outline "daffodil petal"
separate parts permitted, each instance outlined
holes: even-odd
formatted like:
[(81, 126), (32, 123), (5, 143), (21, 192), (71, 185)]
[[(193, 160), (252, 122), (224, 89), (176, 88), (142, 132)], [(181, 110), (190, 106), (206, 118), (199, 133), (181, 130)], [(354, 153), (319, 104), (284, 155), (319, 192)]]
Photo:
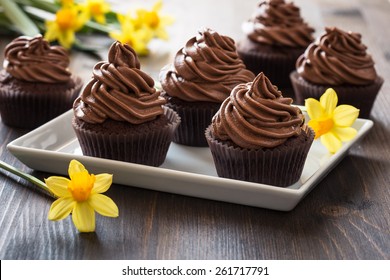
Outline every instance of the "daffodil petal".
[(159, 12), (157, 11), (161, 10), (163, 2), (161, 1), (163, 0), (158, 0), (153, 6), (152, 10), (156, 12)]
[(334, 123), (338, 126), (348, 127), (352, 125), (355, 121), (357, 118), (359, 114), (359, 110), (356, 108), (350, 105), (340, 105), (340, 106), (335, 107), (333, 119), (334, 117)]
[(68, 172), (70, 178), (72, 179), (74, 175), (74, 174), (82, 172), (87, 171), (83, 164), (82, 164), (78, 161), (74, 159), (71, 161), (69, 165)]
[(120, 24), (121, 24), (125, 21), (127, 17), (123, 14), (117, 14), (117, 18)]
[(99, 174), (95, 175), (95, 182), (92, 191), (92, 193), (103, 193), (107, 191), (111, 185), (112, 183), (112, 174), (102, 173), (103, 174)]
[(109, 36), (113, 39), (117, 40), (121, 42), (123, 42), (122, 38), (122, 34), (119, 31), (115, 30), (117, 31), (113, 31), (109, 32)]
[(348, 141), (352, 139), (356, 136), (357, 132), (357, 130), (353, 128), (349, 127), (334, 127), (332, 130), (333, 133), (342, 141)]
[(78, 230), (81, 232), (94, 232), (95, 230), (95, 213), (93, 208), (87, 202), (84, 202), (80, 203), (76, 203), (72, 213), (72, 218), (73, 222)]
[(321, 139), (321, 143), (327, 148), (330, 153), (335, 153), (342, 147), (342, 143), (340, 139), (333, 134), (334, 133), (329, 132), (329, 133), (322, 135), (320, 139)]
[(106, 19), (104, 15), (95, 15), (94, 18), (96, 21), (97, 22), (104, 25), (106, 23)]
[(160, 25), (165, 26), (173, 24), (175, 22), (175, 18), (170, 16), (164, 16), (160, 17)]
[(332, 88), (328, 88), (325, 92), (320, 98), (320, 102), (322, 107), (324, 108), (326, 116), (327, 115), (331, 115), (335, 109), (337, 105), (338, 101), (338, 98), (336, 93)]
[(163, 40), (168, 40), (169, 38), (169, 36), (166, 30), (162, 28), (158, 28), (160, 29), (156, 29), (155, 32), (155, 37), (156, 37)]
[(91, 207), (95, 209), (95, 211), (104, 216), (113, 217), (118, 217), (119, 213), (119, 211), (117, 206), (112, 199), (104, 195), (100, 194), (95, 194), (90, 197), (89, 201), (88, 201)]
[(68, 185), (70, 181), (70, 180), (64, 177), (56, 176), (52, 176), (44, 180), (48, 188), (58, 197), (62, 197), (69, 196), (70, 194), (68, 190)]
[(148, 15), (148, 11), (145, 9), (137, 9), (136, 12), (137, 17), (135, 18), (136, 22), (139, 22), (140, 24), (141, 18), (144, 18), (147, 13)]
[(67, 217), (72, 211), (74, 207), (76, 202), (70, 197), (63, 197), (54, 201), (51, 206), (49, 211), (48, 218), (49, 220), (53, 220), (55, 221), (63, 219)]
[(324, 110), (321, 105), (321, 103), (313, 98), (309, 98), (305, 100), (305, 106), (308, 113), (310, 119), (316, 119), (323, 118), (324, 116)]
[(67, 30), (59, 34), (58, 40), (62, 46), (68, 49), (70, 49), (75, 40), (75, 35), (74, 31), (70, 30)]
[(46, 24), (46, 31), (44, 36), (47, 41), (51, 42), (57, 39), (57, 35), (59, 31), (58, 30), (57, 26), (54, 21), (48, 21), (44, 24)]

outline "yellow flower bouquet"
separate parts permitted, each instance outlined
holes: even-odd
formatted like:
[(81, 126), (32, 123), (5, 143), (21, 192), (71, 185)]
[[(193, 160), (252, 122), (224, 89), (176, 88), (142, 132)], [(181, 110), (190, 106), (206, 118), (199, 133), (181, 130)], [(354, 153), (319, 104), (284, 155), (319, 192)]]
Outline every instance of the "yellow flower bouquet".
[(131, 45), (139, 55), (145, 55), (149, 54), (148, 45), (152, 39), (168, 39), (167, 26), (172, 24), (173, 20), (170, 16), (161, 16), (162, 1), (158, 0), (150, 10), (143, 9), (130, 10), (123, 14), (119, 12), (114, 11), (108, 1), (104, 0), (0, 0), (0, 25), (4, 30), (28, 36), (34, 36), (41, 33), (50, 42), (56, 42), (68, 49), (75, 48), (89, 52), (96, 52), (97, 49), (86, 45), (78, 38), (77, 34), (89, 34), (93, 32), (104, 34), (113, 39)]

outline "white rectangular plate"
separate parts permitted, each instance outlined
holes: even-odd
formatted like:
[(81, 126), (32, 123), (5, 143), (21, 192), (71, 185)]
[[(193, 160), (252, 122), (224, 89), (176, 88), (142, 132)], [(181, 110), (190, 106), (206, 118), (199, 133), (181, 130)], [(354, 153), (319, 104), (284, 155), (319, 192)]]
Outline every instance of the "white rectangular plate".
[(208, 148), (189, 147), (172, 143), (168, 152), (167, 157), (162, 166), (156, 167), (91, 157), (83, 156), (71, 124), (72, 111), (68, 111), (55, 119), (9, 143), (7, 147), (11, 153), (30, 168), (62, 175), (67, 175), (68, 166), (71, 159), (77, 159), (92, 173), (113, 173), (114, 183), (179, 194), (246, 205), (285, 211), (292, 210), (310, 191), (343, 157), (347, 153), (348, 149), (364, 136), (374, 124), (371, 120), (357, 119), (354, 126), (358, 131), (358, 135), (352, 140), (346, 143), (336, 154), (330, 155), (317, 139), (315, 140), (309, 152), (301, 178), (297, 183), (286, 188), (229, 179), (218, 177), (214, 165), (211, 153)]

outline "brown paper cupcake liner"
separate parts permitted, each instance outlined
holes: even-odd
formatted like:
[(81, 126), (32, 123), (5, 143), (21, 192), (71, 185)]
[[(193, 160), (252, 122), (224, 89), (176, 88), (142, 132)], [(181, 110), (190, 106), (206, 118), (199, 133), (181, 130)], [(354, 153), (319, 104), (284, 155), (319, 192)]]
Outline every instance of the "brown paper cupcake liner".
[(93, 131), (81, 128), (73, 119), (72, 124), (77, 136), (81, 148), (84, 155), (96, 157), (116, 160), (153, 166), (159, 166), (164, 162), (175, 131), (180, 122), (180, 118), (176, 112), (171, 109), (164, 107), (165, 115), (168, 120), (168, 125), (151, 130), (134, 133), (130, 131), (122, 134), (109, 131), (105, 131), (105, 134), (100, 131)]
[(196, 102), (196, 104), (191, 104), (193, 103), (183, 101), (178, 104), (169, 102), (165, 105), (178, 113), (181, 119), (181, 123), (175, 133), (173, 140), (173, 142), (180, 144), (191, 146), (203, 147), (207, 147), (208, 145), (204, 134), (206, 129), (210, 124), (213, 117), (219, 109), (221, 104), (217, 103), (207, 102), (201, 103), (203, 102)]
[(300, 77), (298, 73), (295, 70), (290, 76), (295, 94), (297, 104), (304, 105), (305, 99), (312, 98), (319, 100), (321, 96), (328, 88), (332, 88), (336, 91), (338, 98), (338, 105), (346, 104), (351, 105), (359, 109), (359, 118), (369, 118), (371, 111), (377, 95), (384, 81), (382, 77), (378, 76), (374, 83), (366, 86), (355, 86), (351, 85), (339, 86), (316, 85), (309, 82)]
[(32, 83), (19, 81), (13, 78), (13, 82), (0, 86), (0, 109), (2, 122), (8, 126), (27, 129), (33, 129), (47, 122), (57, 116), (71, 109), (74, 101), (78, 96), (82, 86), (82, 80), (78, 77), (73, 77), (73, 81), (67, 84), (54, 84)]
[[(267, 46), (263, 47), (260, 45), (256, 46), (256, 44), (247, 39), (239, 44), (237, 51), (247, 68), (253, 72), (256, 75), (262, 72), (269, 78), (271, 82), (283, 91), (285, 97), (287, 93), (294, 93), (290, 90), (292, 87), (289, 76), (292, 71), (295, 70), (295, 65), (298, 58), (305, 50), (305, 48), (289, 48), (287, 47), (283, 48), (279, 47), (276, 51), (276, 48), (271, 49)], [(244, 44), (252, 45), (247, 48)]]
[(226, 178), (265, 184), (282, 187), (286, 187), (293, 184), (299, 180), (302, 174), (305, 162), (310, 148), (314, 138), (314, 133), (308, 126), (300, 136), (290, 138), (283, 144), (272, 149), (244, 149), (219, 140), (214, 137), (211, 131), (211, 125), (206, 129), (206, 136), (214, 161), (218, 176)]

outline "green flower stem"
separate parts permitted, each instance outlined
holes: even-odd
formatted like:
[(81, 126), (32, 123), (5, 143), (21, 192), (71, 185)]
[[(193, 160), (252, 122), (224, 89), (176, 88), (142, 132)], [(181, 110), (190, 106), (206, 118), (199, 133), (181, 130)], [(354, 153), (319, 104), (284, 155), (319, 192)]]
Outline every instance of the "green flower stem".
[[(0, 26), (5, 26), (7, 30), (11, 30), (15, 30), (14, 29), (12, 25), (12, 24), (4, 13), (0, 11)], [(2, 30), (2, 32), (5, 32), (6, 30)]]
[(19, 7), (14, 1), (8, 0), (0, 0), (0, 4), (3, 8), (4, 9), (4, 13), (8, 18), (19, 30), (22, 33), (29, 36), (34, 36), (40, 33), (39, 29), (37, 27), (34, 23)]
[(25, 173), (10, 165), (2, 161), (0, 161), (0, 168), (2, 168), (32, 183), (40, 188), (54, 198), (56, 198), (56, 196), (54, 194), (47, 186), (44, 182), (29, 174)]
[(85, 23), (85, 27), (86, 26), (96, 31), (102, 32), (103, 33), (107, 33), (107, 34), (111, 32), (112, 30), (113, 29), (108, 26), (103, 25), (96, 22), (90, 21), (89, 21)]
[(13, 0), (16, 2), (24, 6), (29, 6), (33, 7), (50, 12), (54, 14), (56, 13), (56, 12), (60, 7), (60, 5), (54, 1), (35, 0)]

